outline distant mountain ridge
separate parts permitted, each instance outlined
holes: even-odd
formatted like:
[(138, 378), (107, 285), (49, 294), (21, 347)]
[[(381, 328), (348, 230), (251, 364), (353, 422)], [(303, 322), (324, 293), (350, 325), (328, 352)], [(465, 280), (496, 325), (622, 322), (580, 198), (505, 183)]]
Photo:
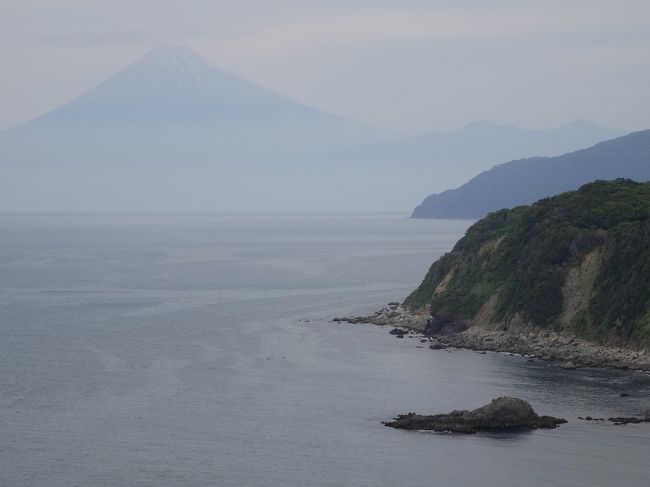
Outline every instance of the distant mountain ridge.
[(592, 147), (555, 157), (536, 157), (518, 160), (499, 165), (480, 174), (459, 188), (428, 196), (412, 213), (413, 218), (479, 218), (492, 211), (531, 203), (541, 198), (576, 189), (583, 184), (598, 179), (606, 179), (627, 178), (639, 181), (650, 180), (650, 130), (645, 130), (596, 144)]
[(441, 132), (433, 132), (364, 147), (352, 153), (360, 160), (369, 160), (379, 167), (392, 165), (412, 168), (417, 171), (420, 179), (417, 183), (424, 188), (425, 178), (429, 180), (429, 187), (424, 191), (441, 190), (462, 184), (469, 179), (501, 162), (532, 156), (554, 156), (590, 146), (598, 142), (626, 134), (624, 130), (603, 127), (583, 120), (577, 120), (556, 128), (542, 129), (527, 129), (509, 125), (502, 125), (484, 121), (472, 122), (456, 130)]

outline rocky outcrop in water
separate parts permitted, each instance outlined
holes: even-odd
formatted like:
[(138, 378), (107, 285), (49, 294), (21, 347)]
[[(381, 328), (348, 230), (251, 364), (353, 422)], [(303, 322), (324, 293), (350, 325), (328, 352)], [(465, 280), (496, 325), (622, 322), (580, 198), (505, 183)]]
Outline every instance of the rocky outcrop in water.
[(397, 416), (393, 421), (384, 423), (385, 426), (399, 429), (416, 430), (426, 430), (470, 434), (482, 431), (498, 431), (519, 430), (543, 428), (554, 428), (567, 421), (563, 419), (546, 416), (540, 416), (536, 414), (531, 405), (522, 399), (509, 397), (501, 397), (494, 400), (489, 404), (471, 411), (453, 411), (447, 414), (429, 415), (420, 415), (413, 413)]
[(378, 311), (368, 316), (337, 317), (331, 320), (338, 323), (345, 322), (353, 324), (374, 324), (382, 326), (386, 325), (390, 325), (397, 328), (405, 328), (409, 330), (423, 331), (426, 324), (427, 314), (404, 309), (398, 302), (390, 302)]

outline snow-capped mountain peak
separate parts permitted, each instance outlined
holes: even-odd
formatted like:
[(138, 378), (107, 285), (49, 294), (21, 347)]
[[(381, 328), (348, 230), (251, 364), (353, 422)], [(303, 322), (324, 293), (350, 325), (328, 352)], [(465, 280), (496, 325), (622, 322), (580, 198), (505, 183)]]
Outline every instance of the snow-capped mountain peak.
[(159, 46), (154, 48), (132, 66), (132, 69), (150, 73), (156, 79), (167, 76), (171, 73), (180, 74), (185, 74), (190, 76), (200, 83), (204, 82), (205, 72), (210, 70), (214, 70), (207, 61), (200, 56), (197, 52), (190, 48), (181, 46)]
[(268, 123), (288, 122), (297, 126), (329, 126), (352, 125), (349, 121), (301, 104), (264, 88), (239, 76), (219, 69), (213, 66), (191, 48), (174, 46), (158, 46), (105, 81), (74, 100), (34, 121), (40, 123), (73, 123), (85, 126), (89, 123), (114, 124), (135, 124), (186, 123), (215, 124), (251, 122)]

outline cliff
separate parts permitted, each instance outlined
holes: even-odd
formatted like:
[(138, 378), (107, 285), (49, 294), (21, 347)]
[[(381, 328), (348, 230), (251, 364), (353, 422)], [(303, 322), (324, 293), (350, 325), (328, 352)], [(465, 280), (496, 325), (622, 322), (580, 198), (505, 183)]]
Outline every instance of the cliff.
[(474, 224), (452, 250), (432, 265), (422, 283), (403, 303), (407, 310), (429, 310), (434, 318), (431, 333), (459, 332), (469, 328), (488, 331), (537, 332), (541, 330), (574, 336), (602, 344), (631, 346), (647, 349), (650, 345), (650, 184), (618, 179), (614, 181), (597, 181), (583, 186), (578, 190), (543, 199), (533, 204), (495, 212)]

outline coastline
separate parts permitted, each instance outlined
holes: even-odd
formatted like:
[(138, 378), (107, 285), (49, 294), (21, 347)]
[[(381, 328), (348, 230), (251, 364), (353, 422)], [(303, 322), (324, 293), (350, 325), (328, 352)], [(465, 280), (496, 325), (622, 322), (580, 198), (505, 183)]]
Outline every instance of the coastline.
[(477, 351), (486, 351), (512, 353), (536, 359), (559, 362), (561, 368), (572, 369), (591, 367), (650, 372), (650, 353), (644, 350), (596, 344), (579, 338), (542, 329), (528, 329), (522, 332), (512, 331), (497, 331), (473, 325), (462, 331), (447, 331), (443, 330), (439, 333), (427, 333), (427, 315), (423, 312), (412, 312), (402, 307), (400, 303), (392, 302), (382, 308), (373, 315), (347, 318), (333, 318), (334, 322), (365, 323), (399, 328), (428, 337), (434, 343), (430, 348), (442, 348), (446, 346)]

